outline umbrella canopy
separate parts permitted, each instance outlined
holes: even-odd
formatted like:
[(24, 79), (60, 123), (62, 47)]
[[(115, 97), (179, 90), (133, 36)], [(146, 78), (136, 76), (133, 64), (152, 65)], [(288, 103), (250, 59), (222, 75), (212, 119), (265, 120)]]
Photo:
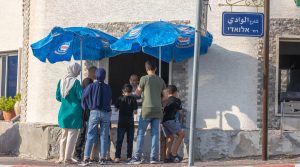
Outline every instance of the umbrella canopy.
[[(136, 26), (121, 37), (118, 41), (111, 45), (112, 50), (122, 52), (133, 53), (142, 51), (148, 54), (167, 62), (174, 60), (178, 62), (186, 59), (193, 56), (194, 51), (194, 47), (195, 29), (189, 26), (183, 25), (174, 24), (162, 21), (158, 21), (156, 22), (141, 24)], [(211, 34), (207, 33), (206, 35), (201, 37), (201, 54), (206, 53), (208, 48), (211, 46), (213, 38)]]
[(110, 45), (118, 39), (114, 37), (98, 30), (82, 27), (70, 27), (68, 28), (54, 27), (48, 35), (44, 38), (37, 42), (32, 44), (31, 46), (34, 56), (38, 58), (41, 62), (46, 62), (46, 58), (50, 63), (55, 63), (61, 61), (70, 61), (72, 57), (76, 60), (99, 60), (105, 57), (113, 56), (117, 52), (113, 52), (110, 48)]

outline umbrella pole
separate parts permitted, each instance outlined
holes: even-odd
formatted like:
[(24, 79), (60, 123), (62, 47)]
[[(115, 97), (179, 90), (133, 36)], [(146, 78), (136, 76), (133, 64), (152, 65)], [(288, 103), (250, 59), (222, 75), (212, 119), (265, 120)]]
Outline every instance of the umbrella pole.
[[(161, 58), (162, 56), (161, 53), (162, 55), (161, 50), (161, 46), (159, 46), (159, 77), (161, 77)], [(162, 21), (162, 19), (159, 20)]]
[(82, 38), (80, 38), (80, 62), (81, 68), (81, 72), (80, 76), (81, 82), (82, 83), (83, 76), (82, 73), (83, 73), (82, 68), (83, 70), (82, 64), (83, 54), (82, 47), (83, 49), (82, 45), (83, 41), (82, 43)]
[(170, 61), (169, 64), (169, 75), (168, 84), (171, 85), (172, 83), (172, 78), (173, 72), (172, 74), (173, 70), (173, 61)]
[[(161, 145), (162, 147), (161, 143), (162, 141), (161, 130), (162, 124), (160, 124), (159, 129), (159, 140), (160, 138), (159, 147), (159, 160), (163, 159), (162, 158), (161, 154), (162, 155), (165, 155), (161, 152), (166, 150), (163, 149), (162, 151)], [(161, 46), (159, 46), (159, 77), (161, 77)]]
[(161, 50), (161, 45), (159, 48), (159, 77), (161, 77), (161, 55), (162, 57), (161, 53), (162, 55)]

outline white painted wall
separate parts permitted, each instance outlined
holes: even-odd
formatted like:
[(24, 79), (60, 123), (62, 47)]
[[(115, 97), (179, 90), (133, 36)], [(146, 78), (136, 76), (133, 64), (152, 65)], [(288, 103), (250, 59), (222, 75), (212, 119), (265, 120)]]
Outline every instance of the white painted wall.
[[(214, 36), (214, 45), (209, 50), (208, 54), (200, 58), (200, 76), (197, 121), (199, 121), (197, 128), (215, 129), (232, 130), (230, 129), (253, 130), (257, 129), (256, 125), (257, 117), (257, 75), (256, 46), (257, 38), (225, 37), (221, 35), (221, 16), (223, 11), (229, 11), (230, 7), (219, 7), (218, 4), (225, 1), (219, 0), (210, 1), (212, 10), (209, 14), (208, 29)], [(48, 1), (32, 0), (31, 17), (30, 42), (34, 42), (47, 35), (53, 26), (85, 26), (89, 23), (122, 22), (140, 21), (166, 20), (191, 20), (193, 25), (195, 22), (195, 0), (168, 0), (160, 1), (138, 0), (127, 0), (122, 1), (116, 0), (79, 0), (75, 1), (71, 0), (54, 0)], [(31, 55), (29, 62), (29, 78), (27, 122), (57, 123), (57, 113), (59, 108), (59, 104), (55, 99), (55, 93), (57, 81), (66, 73), (65, 69), (68, 62), (55, 64), (41, 63)], [(290, 3), (286, 4), (282, 4), (294, 8), (289, 11), (297, 12), (290, 15), (297, 17), (298, 8)], [(256, 9), (236, 7), (233, 11), (256, 11)], [(283, 6), (272, 5), (272, 10), (276, 8), (276, 10), (284, 8)], [(192, 74), (192, 59), (189, 62), (189, 74)], [(190, 77), (190, 88), (192, 79)], [(281, 0), (273, 0), (277, 2)]]
[(272, 18), (299, 18), (300, 16), (300, 7), (296, 7), (294, 0), (270, 0), (271, 4), (271, 8), (270, 13)]
[(22, 46), (22, 29), (23, 31), (22, 24), (22, 1), (20, 0), (8, 0), (10, 1), (4, 0), (0, 0), (0, 4), (1, 8), (0, 13), (0, 52), (2, 51), (17, 50)]
[[(247, 130), (253, 130), (257, 129), (257, 59), (256, 61), (257, 51), (256, 46), (257, 42), (257, 38), (227, 37), (221, 35), (222, 11), (230, 11), (230, 7), (219, 7), (218, 4), (225, 2), (221, 0), (216, 1), (209, 1), (213, 10), (209, 13), (208, 30), (214, 34), (214, 44), (209, 50), (208, 54), (200, 58), (200, 65), (198, 93), (198, 106), (197, 119), (199, 122), (196, 128), (213, 129), (234, 130), (238, 129)], [(271, 0), (271, 18), (299, 18), (300, 14), (300, 8), (296, 6), (293, 0)], [(233, 7), (233, 12), (257, 12), (256, 8)], [(189, 69), (190, 76), (192, 76), (192, 60), (190, 60)], [(191, 82), (189, 87), (190, 91), (192, 86)], [(263, 8), (258, 10), (262, 12)]]
[[(214, 38), (213, 46), (209, 50), (207, 54), (200, 57), (199, 74), (198, 97), (197, 128), (231, 130), (235, 129), (248, 130), (252, 130), (256, 129), (257, 113), (257, 63), (256, 56), (257, 52), (255, 46), (257, 38), (236, 37), (222, 36), (221, 24), (223, 11), (230, 11), (230, 7), (219, 7), (219, 4), (225, 2), (220, 0), (210, 2), (212, 10), (209, 14), (208, 29), (213, 34)], [(249, 8), (234, 7), (232, 12), (256, 12), (257, 9)], [(189, 60), (189, 76), (192, 76), (192, 60)], [(189, 88), (192, 89), (192, 83), (190, 82)]]

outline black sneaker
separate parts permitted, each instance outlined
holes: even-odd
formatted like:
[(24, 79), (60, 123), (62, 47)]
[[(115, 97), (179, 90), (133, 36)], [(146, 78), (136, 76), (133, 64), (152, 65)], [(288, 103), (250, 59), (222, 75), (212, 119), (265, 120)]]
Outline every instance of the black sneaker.
[(80, 157), (75, 157), (70, 159), (72, 160), (72, 161), (76, 163), (80, 163), (82, 161)]
[(172, 161), (169, 157), (168, 159), (164, 159), (164, 163), (168, 163), (172, 162)]
[(87, 159), (83, 161), (78, 164), (80, 166), (86, 166), (90, 165), (90, 161)]
[(184, 159), (177, 154), (176, 156), (173, 156), (171, 153), (169, 156), (171, 161), (175, 163), (178, 163), (182, 161)]
[(107, 160), (103, 158), (103, 160), (102, 158), (99, 162), (100, 165), (104, 165), (108, 164)]
[(125, 164), (132, 165), (137, 165), (142, 163), (141, 159), (134, 156)]
[(89, 164), (98, 164), (98, 161), (94, 159), (90, 159), (89, 162)]
[(109, 157), (110, 158), (106, 158), (107, 163), (112, 163), (114, 161)]

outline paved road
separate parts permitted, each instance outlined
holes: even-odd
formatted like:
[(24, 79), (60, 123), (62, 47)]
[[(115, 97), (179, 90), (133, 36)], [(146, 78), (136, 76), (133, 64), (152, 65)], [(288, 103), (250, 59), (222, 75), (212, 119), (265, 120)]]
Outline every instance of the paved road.
[[(197, 162), (196, 161), (195, 166), (206, 167), (300, 167), (300, 157), (293, 158), (287, 157), (282, 157), (274, 159), (267, 161), (260, 161), (262, 160), (256, 158), (252, 159), (232, 160), (209, 161), (203, 162)], [(10, 166), (17, 167), (44, 167), (59, 166), (53, 162), (55, 161), (53, 160), (48, 160), (50, 161), (42, 160), (32, 160), (23, 158), (15, 157), (0, 156), (0, 167), (12, 167)], [(187, 165), (186, 161), (185, 163), (173, 164), (158, 164), (152, 165), (148, 164), (134, 165), (137, 167), (176, 167), (187, 166)], [(115, 167), (119, 166), (123, 167), (127, 167), (130, 165), (120, 164), (113, 164), (111, 165), (105, 165), (105, 167)], [(79, 166), (77, 165), (59, 165), (62, 166)], [(91, 165), (94, 166), (98, 166), (96, 165)]]

